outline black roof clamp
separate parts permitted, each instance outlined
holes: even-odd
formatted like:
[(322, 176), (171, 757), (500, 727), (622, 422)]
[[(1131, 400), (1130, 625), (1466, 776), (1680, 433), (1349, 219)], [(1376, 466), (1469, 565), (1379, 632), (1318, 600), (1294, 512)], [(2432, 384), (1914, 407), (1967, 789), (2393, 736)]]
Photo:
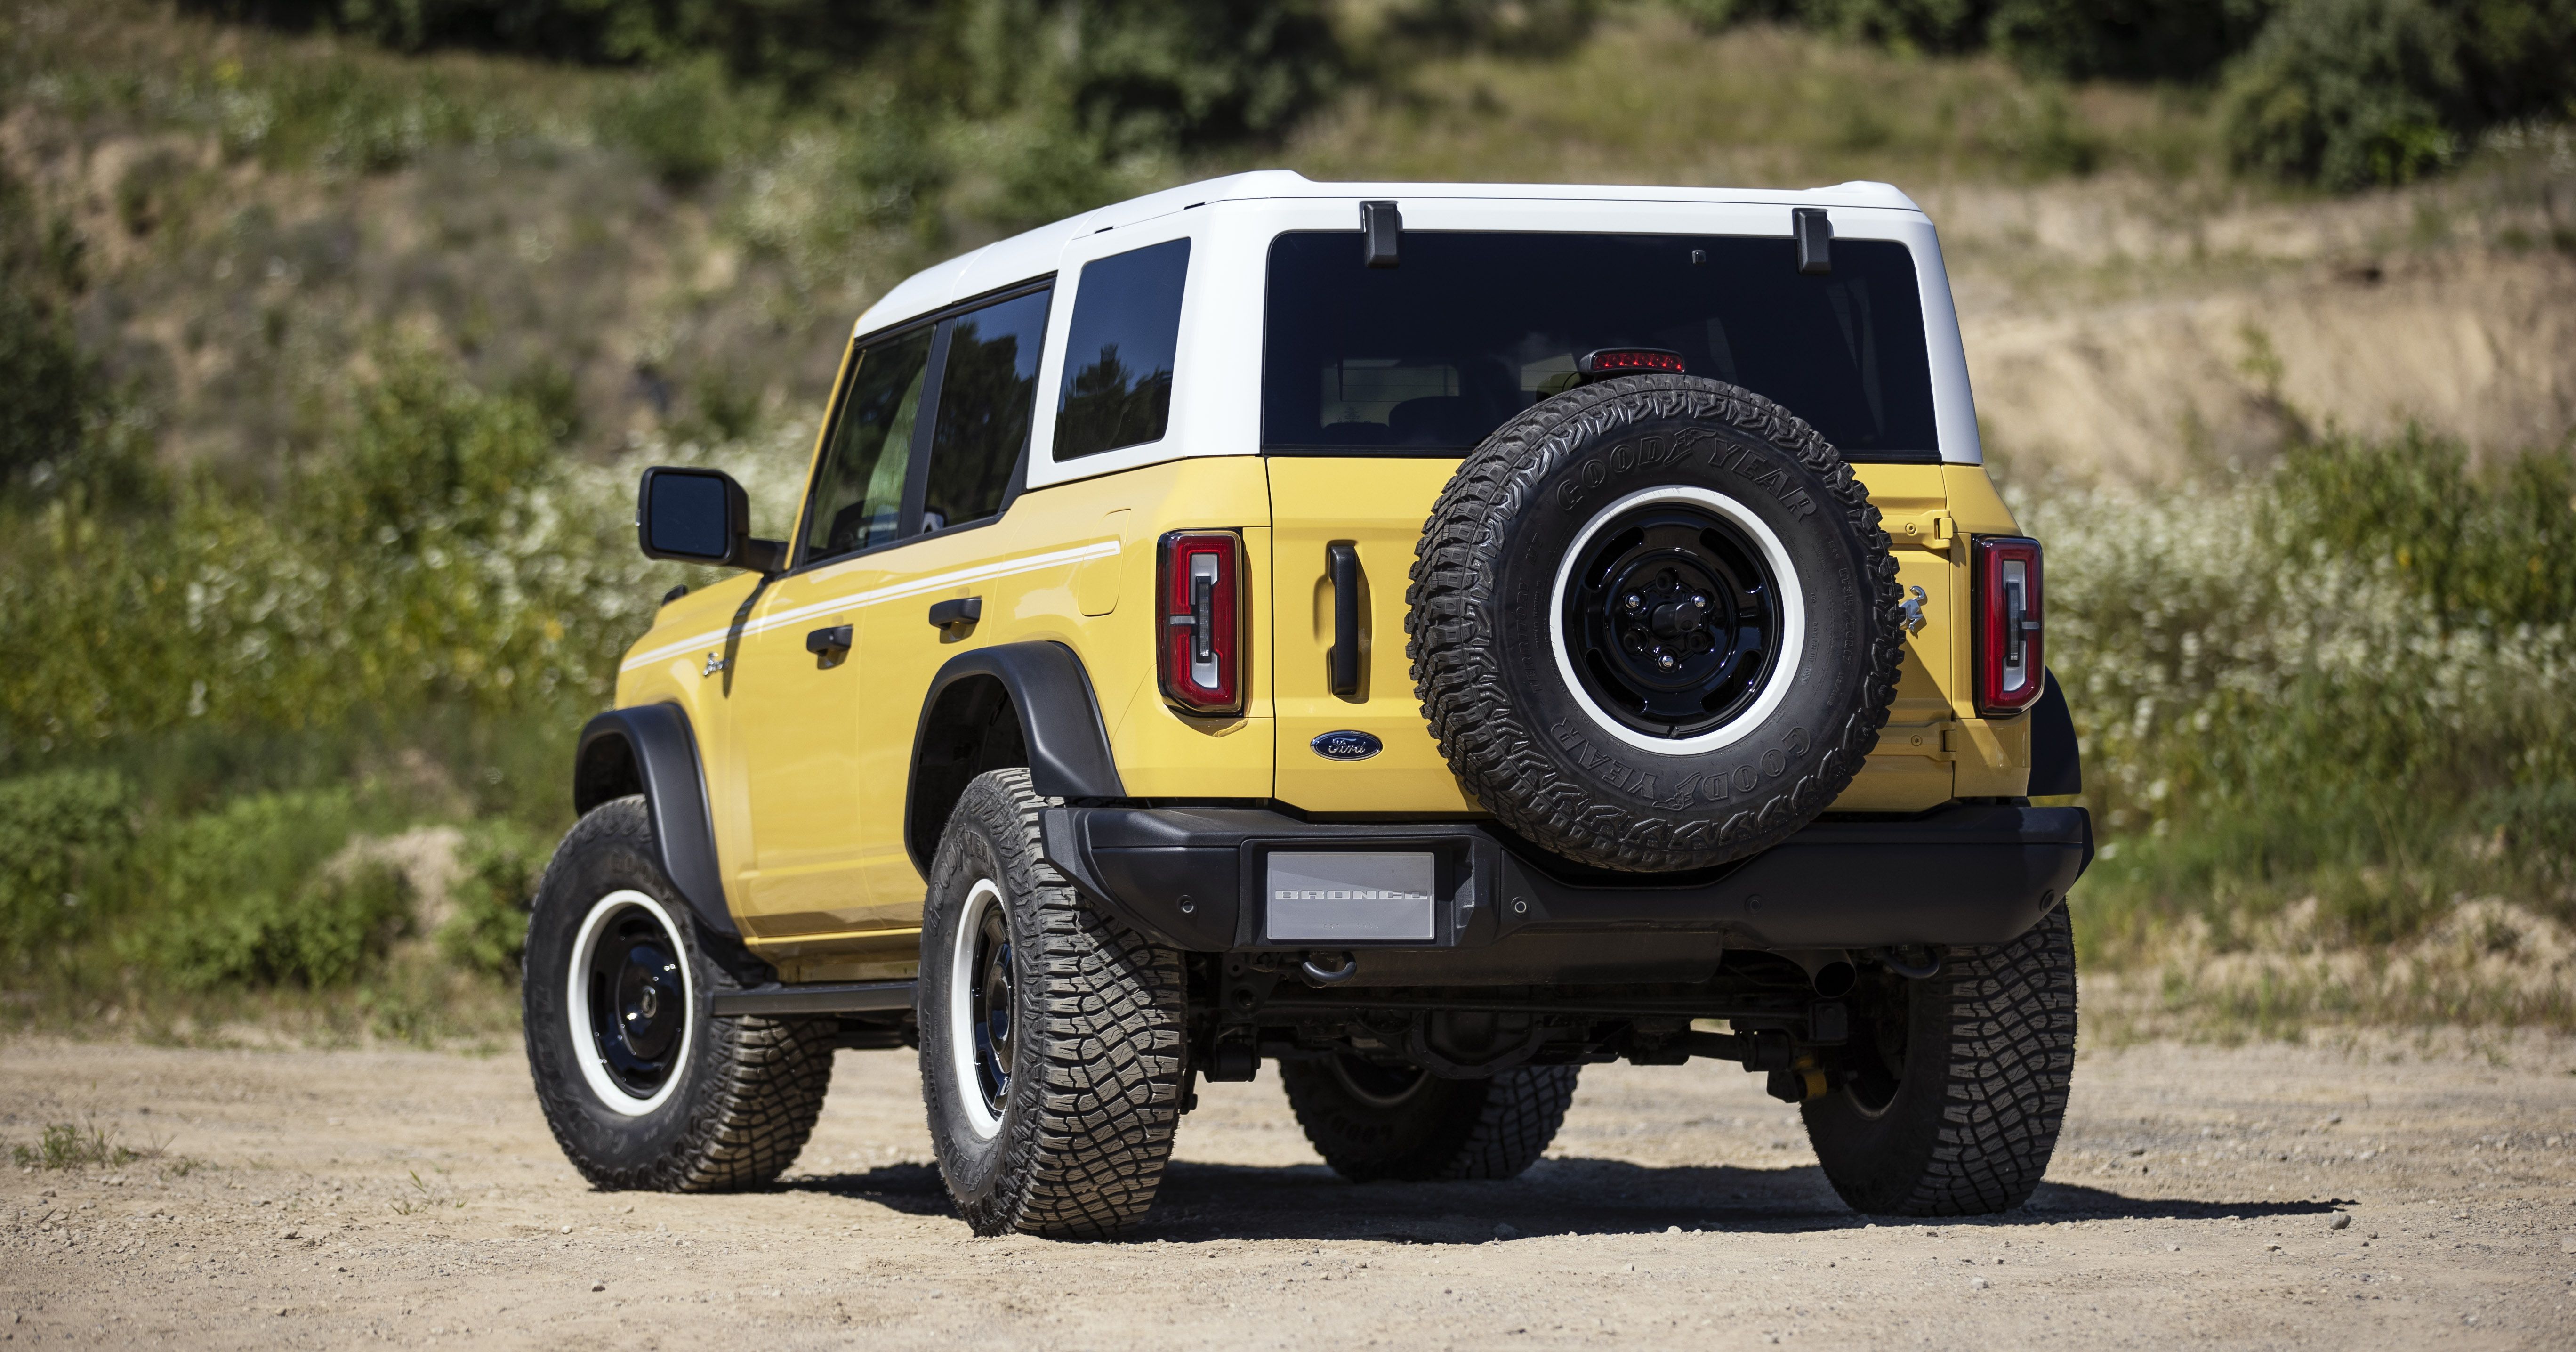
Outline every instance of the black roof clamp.
[(1833, 230), (1826, 210), (1821, 208), (1792, 208), (1792, 221), (1798, 271), (1803, 275), (1826, 275), (1831, 273), (1830, 242), (1833, 237)]
[(1395, 268), (1399, 263), (1398, 249), (1402, 223), (1397, 203), (1393, 201), (1363, 201), (1360, 206), (1364, 240), (1364, 257), (1366, 266), (1373, 268)]

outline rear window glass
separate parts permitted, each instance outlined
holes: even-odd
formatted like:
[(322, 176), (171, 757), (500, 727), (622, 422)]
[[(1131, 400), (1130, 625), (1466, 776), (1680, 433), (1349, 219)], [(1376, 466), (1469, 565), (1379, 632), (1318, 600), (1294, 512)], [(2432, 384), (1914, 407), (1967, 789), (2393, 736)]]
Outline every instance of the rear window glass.
[(1092, 261), (1082, 267), (1069, 330), (1054, 442), (1055, 459), (1066, 460), (1163, 439), (1167, 429), (1179, 326), (1190, 241), (1179, 239)]
[(1579, 357), (1605, 347), (1650, 347), (1679, 352), (1688, 372), (1744, 386), (1786, 406), (1853, 458), (1930, 458), (1937, 449), (1923, 320), (1912, 258), (1899, 242), (1836, 239), (1828, 276), (1800, 275), (1789, 238), (1406, 231), (1395, 269), (1367, 268), (1358, 232), (1286, 232), (1270, 248), (1265, 335), (1263, 441), (1272, 453), (1463, 453), (1512, 416), (1569, 385)]
[(922, 529), (933, 531), (1000, 514), (1029, 434), (1050, 296), (1044, 290), (991, 305), (949, 321), (949, 339), (926, 485)]

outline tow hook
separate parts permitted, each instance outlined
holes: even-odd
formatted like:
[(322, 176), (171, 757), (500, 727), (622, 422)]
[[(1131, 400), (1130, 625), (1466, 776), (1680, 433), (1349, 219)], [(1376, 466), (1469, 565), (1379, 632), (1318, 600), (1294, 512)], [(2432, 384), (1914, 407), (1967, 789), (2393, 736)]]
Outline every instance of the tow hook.
[[(1299, 970), (1304, 979), (1311, 985), (1322, 987), (1342, 983), (1357, 973), (1356, 956), (1348, 952), (1334, 953), (1308, 953)], [(1338, 966), (1322, 965), (1338, 959)]]

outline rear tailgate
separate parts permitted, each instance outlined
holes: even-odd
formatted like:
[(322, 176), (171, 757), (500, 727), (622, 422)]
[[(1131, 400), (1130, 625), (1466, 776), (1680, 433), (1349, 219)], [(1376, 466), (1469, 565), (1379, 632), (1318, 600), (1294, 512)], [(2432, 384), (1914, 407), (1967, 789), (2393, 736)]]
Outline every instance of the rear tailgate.
[[(1276, 798), (1313, 812), (1424, 815), (1477, 811), (1443, 760), (1422, 716), (1405, 651), (1405, 592), (1417, 542), (1435, 500), (1460, 462), (1449, 458), (1274, 456), (1267, 459), (1272, 504), (1271, 657), (1277, 744)], [(1903, 584), (1923, 586), (1927, 626), (1910, 637), (1891, 724), (1893, 734), (1835, 806), (1847, 811), (1915, 811), (1948, 801), (1955, 793), (1949, 686), (1953, 648), (1964, 648), (1955, 618), (1959, 569), (1946, 554), (1900, 539), (1896, 552)], [(1336, 614), (1328, 550), (1338, 542), (1352, 546), (1359, 562), (1359, 685), (1354, 697), (1337, 696), (1330, 685)], [(1928, 523), (1946, 514), (1945, 474), (1940, 466), (1860, 466), (1892, 524)], [(1337, 759), (1315, 750), (1315, 739), (1332, 732), (1368, 733), (1383, 749), (1362, 759)]]
[[(1405, 647), (1405, 593), (1415, 548), (1432, 505), (1459, 462), (1450, 458), (1272, 456), (1268, 461), (1272, 506), (1272, 682), (1277, 743), (1276, 797), (1308, 811), (1454, 813), (1475, 811), (1430, 736), (1413, 688)], [(1352, 545), (1359, 560), (1359, 681), (1355, 699), (1336, 695), (1329, 681), (1336, 620), (1327, 549), (1337, 542)], [(1315, 738), (1339, 730), (1370, 734), (1384, 747), (1365, 759), (1333, 760), (1313, 749)]]

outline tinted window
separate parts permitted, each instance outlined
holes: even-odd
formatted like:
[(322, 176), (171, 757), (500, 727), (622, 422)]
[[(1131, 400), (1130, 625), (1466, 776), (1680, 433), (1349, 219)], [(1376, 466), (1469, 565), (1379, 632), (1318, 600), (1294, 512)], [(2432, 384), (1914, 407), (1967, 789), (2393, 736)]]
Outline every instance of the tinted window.
[(1001, 511), (1021, 453), (1026, 446), (1034, 404), (1037, 367), (1047, 319), (1049, 293), (1041, 292), (996, 303), (951, 321), (925, 496), (923, 528), (929, 530), (995, 516)]
[(874, 343), (857, 355), (813, 492), (803, 562), (839, 556), (892, 538), (899, 532), (905, 486), (932, 336), (925, 328)]
[(1924, 331), (1913, 261), (1901, 242), (1836, 239), (1829, 276), (1801, 276), (1788, 238), (1708, 237), (1411, 231), (1403, 236), (1400, 267), (1367, 269), (1356, 232), (1298, 232), (1274, 240), (1269, 259), (1263, 421), (1265, 446), (1272, 451), (1464, 453), (1505, 420), (1569, 383), (1578, 357), (1603, 347), (1640, 346), (1680, 352), (1690, 373), (1739, 384), (1786, 406), (1854, 458), (1929, 453), (1937, 449)]
[(1184, 238), (1097, 260), (1083, 266), (1070, 328), (1054, 444), (1055, 458), (1064, 460), (1162, 439), (1167, 427), (1189, 241)]

